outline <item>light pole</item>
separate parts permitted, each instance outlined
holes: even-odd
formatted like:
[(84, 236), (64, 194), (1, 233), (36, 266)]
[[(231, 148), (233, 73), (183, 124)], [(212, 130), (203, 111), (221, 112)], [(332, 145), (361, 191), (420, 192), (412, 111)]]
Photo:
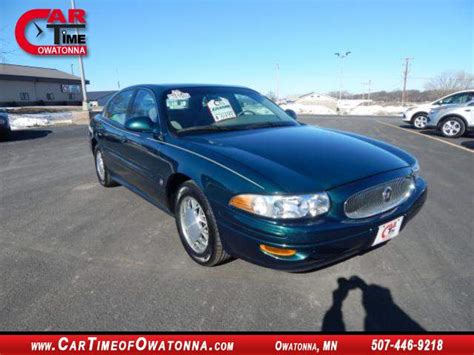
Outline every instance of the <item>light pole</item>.
[[(87, 96), (85, 78), (83, 62), (83, 59), (81, 55), (79, 55), (79, 67), (81, 79), (82, 97), (83, 98), (82, 103), (82, 110), (87, 111), (88, 109)], [(71, 8), (75, 10), (75, 0), (71, 0)], [(76, 34), (78, 34), (78, 30), (76, 27)]]
[(276, 102), (278, 102), (280, 94), (280, 68), (279, 63), (276, 63)]
[(347, 51), (344, 53), (338, 53), (340, 52), (333, 53), (341, 60), (340, 63), (340, 82), (339, 97), (339, 101), (340, 101), (342, 97), (343, 81), (343, 63), (345, 58), (350, 54), (351, 54), (351, 51)]

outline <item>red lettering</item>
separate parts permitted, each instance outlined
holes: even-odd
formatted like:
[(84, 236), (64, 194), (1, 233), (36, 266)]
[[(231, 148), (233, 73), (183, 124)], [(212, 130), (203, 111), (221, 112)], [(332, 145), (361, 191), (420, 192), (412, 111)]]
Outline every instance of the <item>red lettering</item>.
[(58, 22), (62, 23), (66, 23), (66, 19), (60, 9), (54, 9), (52, 10), (47, 22), (50, 23)]
[(70, 9), (68, 12), (68, 17), (69, 23), (75, 23), (76, 19), (78, 23), (86, 23), (85, 18), (85, 11), (81, 9)]

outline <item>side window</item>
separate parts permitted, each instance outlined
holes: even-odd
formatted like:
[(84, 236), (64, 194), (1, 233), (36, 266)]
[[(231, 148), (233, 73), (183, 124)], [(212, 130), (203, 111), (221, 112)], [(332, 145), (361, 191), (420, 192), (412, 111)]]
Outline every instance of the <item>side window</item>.
[(129, 105), (131, 99), (133, 94), (133, 90), (127, 90), (116, 95), (109, 104), (107, 108), (106, 112), (104, 116), (109, 119), (121, 125), (125, 124), (126, 117)]
[(448, 97), (442, 100), (442, 104), (462, 104), (467, 102), (470, 101), (471, 95), (471, 93), (460, 93)]
[(470, 98), (470, 93), (465, 93), (457, 95), (457, 99), (453, 102), (451, 103), (456, 104), (463, 104), (468, 102)]
[(149, 117), (152, 122), (156, 123), (158, 119), (157, 108), (156, 102), (154, 97), (152, 93), (147, 90), (138, 90), (137, 94), (134, 100), (129, 118), (140, 117)]

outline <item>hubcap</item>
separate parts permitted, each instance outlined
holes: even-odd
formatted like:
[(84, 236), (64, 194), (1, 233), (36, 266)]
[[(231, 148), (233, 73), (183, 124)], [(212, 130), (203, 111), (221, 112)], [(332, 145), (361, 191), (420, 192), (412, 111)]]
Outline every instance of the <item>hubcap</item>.
[(427, 124), (427, 117), (425, 116), (419, 116), (415, 118), (414, 124), (416, 128), (425, 128)]
[(203, 209), (197, 200), (187, 195), (181, 202), (180, 209), (180, 222), (183, 233), (188, 245), (197, 253), (203, 253), (207, 248), (209, 240), (209, 230), (206, 216)]
[(102, 181), (105, 180), (105, 168), (103, 160), (102, 154), (99, 150), (96, 155), (96, 166), (97, 172), (99, 176)]
[(453, 136), (457, 135), (461, 131), (461, 127), (460, 123), (454, 120), (449, 120), (443, 124), (443, 133), (448, 136)]

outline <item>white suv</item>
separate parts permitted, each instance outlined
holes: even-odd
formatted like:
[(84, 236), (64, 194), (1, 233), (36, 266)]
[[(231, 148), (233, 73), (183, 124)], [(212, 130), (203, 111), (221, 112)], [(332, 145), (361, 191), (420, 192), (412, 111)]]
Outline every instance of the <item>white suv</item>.
[(474, 100), (466, 104), (446, 107), (442, 106), (432, 109), (429, 114), (427, 126), (429, 128), (437, 128), (445, 137), (454, 138), (462, 136), (466, 131), (474, 129)]
[(461, 105), (474, 100), (474, 90), (464, 90), (443, 97), (429, 104), (421, 105), (413, 107), (408, 108), (403, 114), (402, 120), (409, 123), (413, 126), (418, 129), (423, 129), (427, 127), (428, 119), (428, 115), (431, 109), (436, 108), (442, 106), (448, 106)]

